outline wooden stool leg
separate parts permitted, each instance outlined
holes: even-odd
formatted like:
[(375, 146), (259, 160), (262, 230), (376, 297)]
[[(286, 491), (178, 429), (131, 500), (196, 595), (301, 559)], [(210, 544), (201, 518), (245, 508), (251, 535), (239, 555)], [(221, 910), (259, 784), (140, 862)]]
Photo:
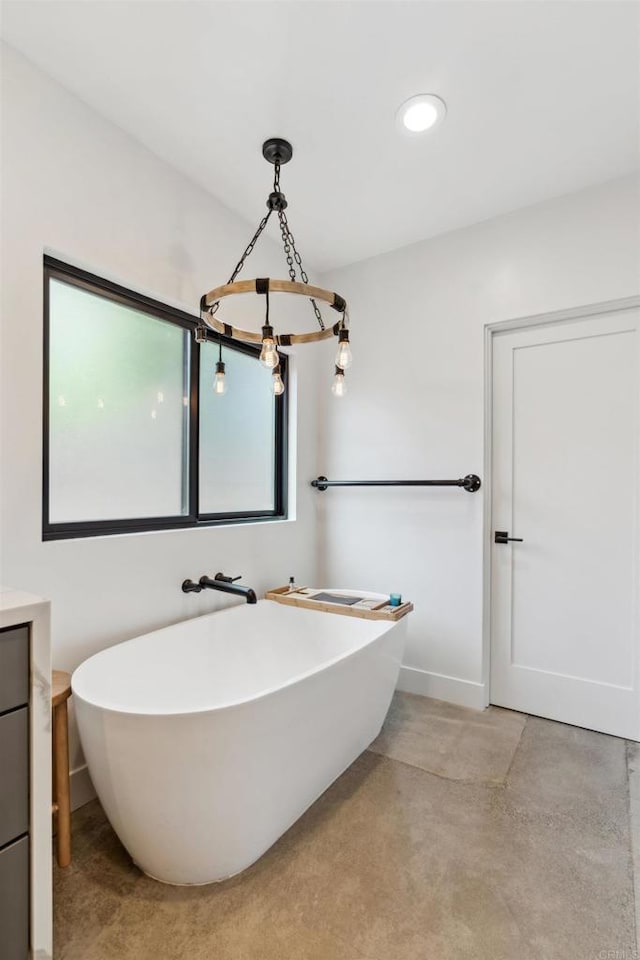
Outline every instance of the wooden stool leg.
[(54, 708), (53, 713), (53, 747), (55, 759), (55, 787), (57, 810), (57, 827), (56, 844), (57, 862), (60, 867), (67, 867), (71, 861), (70, 785), (69, 771), (68, 725), (67, 702), (65, 701)]
[[(53, 741), (52, 744), (52, 808), (54, 832), (57, 832), (57, 801), (56, 794), (57, 786), (56, 788), (57, 780), (57, 763), (56, 752), (53, 748)], [(53, 708), (52, 719), (55, 712), (55, 708)]]

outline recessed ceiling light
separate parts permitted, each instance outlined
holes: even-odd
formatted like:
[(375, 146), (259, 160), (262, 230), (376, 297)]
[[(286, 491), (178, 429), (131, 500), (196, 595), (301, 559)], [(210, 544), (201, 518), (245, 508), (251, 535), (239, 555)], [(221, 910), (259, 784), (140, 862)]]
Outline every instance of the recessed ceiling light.
[(412, 97), (404, 102), (397, 111), (397, 120), (400, 127), (403, 131), (413, 134), (423, 133), (437, 125), (444, 117), (446, 113), (446, 105), (442, 99), (432, 94), (421, 94)]

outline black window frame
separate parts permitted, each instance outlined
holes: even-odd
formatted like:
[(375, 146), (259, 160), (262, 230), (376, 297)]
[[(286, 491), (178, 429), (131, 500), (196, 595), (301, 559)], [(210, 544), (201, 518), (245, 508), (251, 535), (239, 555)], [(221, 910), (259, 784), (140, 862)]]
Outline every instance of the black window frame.
[[(44, 290), (43, 309), (43, 440), (42, 463), (42, 541), (179, 529), (207, 528), (227, 524), (243, 524), (255, 522), (288, 519), (288, 365), (286, 355), (279, 352), (281, 372), (285, 387), (285, 393), (275, 398), (274, 442), (275, 446), (274, 482), (275, 500), (274, 509), (270, 511), (243, 511), (200, 514), (199, 510), (200, 346), (193, 335), (200, 318), (54, 258), (45, 255), (43, 259)], [(188, 355), (185, 359), (185, 374), (189, 384), (189, 403), (187, 407), (187, 510), (185, 515), (136, 519), (102, 520), (52, 523), (49, 518), (50, 468), (50, 327), (49, 288), (51, 279), (56, 279), (122, 305), (139, 310), (180, 327), (191, 334)], [(220, 335), (223, 347), (259, 358), (260, 348)], [(209, 331), (208, 340), (218, 344), (218, 335)]]

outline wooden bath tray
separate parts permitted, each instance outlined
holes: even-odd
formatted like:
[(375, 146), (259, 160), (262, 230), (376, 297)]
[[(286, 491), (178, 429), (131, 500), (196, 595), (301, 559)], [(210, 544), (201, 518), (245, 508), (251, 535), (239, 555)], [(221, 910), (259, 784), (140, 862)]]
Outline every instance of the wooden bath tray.
[[(405, 602), (397, 607), (390, 607), (388, 600), (379, 600), (364, 598), (363, 603), (373, 604), (370, 608), (357, 605), (343, 605), (339, 603), (313, 599), (315, 595), (327, 594), (325, 590), (301, 587), (292, 592), (289, 585), (268, 590), (265, 594), (265, 598), (282, 604), (358, 618), (373, 620), (398, 621), (414, 609), (412, 602)], [(340, 591), (334, 591), (336, 596), (341, 596)]]

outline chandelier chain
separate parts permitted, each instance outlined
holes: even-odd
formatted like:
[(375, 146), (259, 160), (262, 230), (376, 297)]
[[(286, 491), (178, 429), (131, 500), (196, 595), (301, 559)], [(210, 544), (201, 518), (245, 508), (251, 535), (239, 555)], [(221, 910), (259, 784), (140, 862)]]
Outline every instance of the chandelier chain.
[(289, 235), (287, 230), (285, 217), (282, 211), (279, 211), (278, 215), (280, 224), (280, 228), (284, 249), (288, 267), (289, 276), (292, 282), (296, 282), (296, 272), (293, 259), (291, 252), (291, 247), (289, 241)]
[[(294, 237), (289, 226), (285, 212), (281, 210), (278, 213), (283, 243), (291, 280), (295, 282), (296, 278), (296, 272), (294, 264), (294, 260), (298, 267), (301, 279), (304, 284), (309, 284), (309, 279), (303, 265), (301, 257), (296, 248)], [(317, 321), (321, 330), (325, 330), (325, 325), (320, 311), (315, 300), (310, 298)], [(293, 259), (291, 255), (293, 252)]]
[[(229, 279), (228, 283), (233, 283), (245, 264), (246, 260), (252, 252), (259, 238), (264, 230), (273, 211), (269, 210), (267, 214), (263, 217), (257, 229), (242, 255)], [(209, 309), (209, 313), (213, 316), (217, 311), (219, 307), (220, 301), (216, 301)]]
[[(299, 269), (301, 279), (303, 283), (308, 284), (308, 276), (303, 266), (301, 257), (297, 250), (294, 239), (285, 213), (282, 208), (278, 213), (282, 239), (290, 278), (294, 283), (296, 279), (296, 272), (294, 264), (294, 259)], [(318, 324), (322, 331), (326, 328), (320, 311), (315, 300), (310, 298)], [(280, 164), (276, 162), (274, 173), (274, 191), (280, 192)], [(293, 260), (291, 255), (293, 252)]]
[[(303, 284), (309, 284), (309, 279), (303, 265), (301, 257), (295, 245), (295, 240), (283, 209), (278, 209), (278, 215), (282, 240), (288, 267), (289, 276), (292, 282), (296, 282), (296, 264)], [(260, 222), (258, 227), (238, 262), (228, 282), (233, 283), (243, 268), (246, 261), (252, 252), (257, 242), (265, 228), (273, 211), (271, 207)], [(316, 319), (321, 331), (325, 331), (325, 325), (319, 308), (314, 298), (310, 298)], [(280, 163), (275, 163), (273, 189), (275, 194), (280, 192)], [(214, 316), (220, 305), (219, 299), (209, 307), (209, 315)]]

